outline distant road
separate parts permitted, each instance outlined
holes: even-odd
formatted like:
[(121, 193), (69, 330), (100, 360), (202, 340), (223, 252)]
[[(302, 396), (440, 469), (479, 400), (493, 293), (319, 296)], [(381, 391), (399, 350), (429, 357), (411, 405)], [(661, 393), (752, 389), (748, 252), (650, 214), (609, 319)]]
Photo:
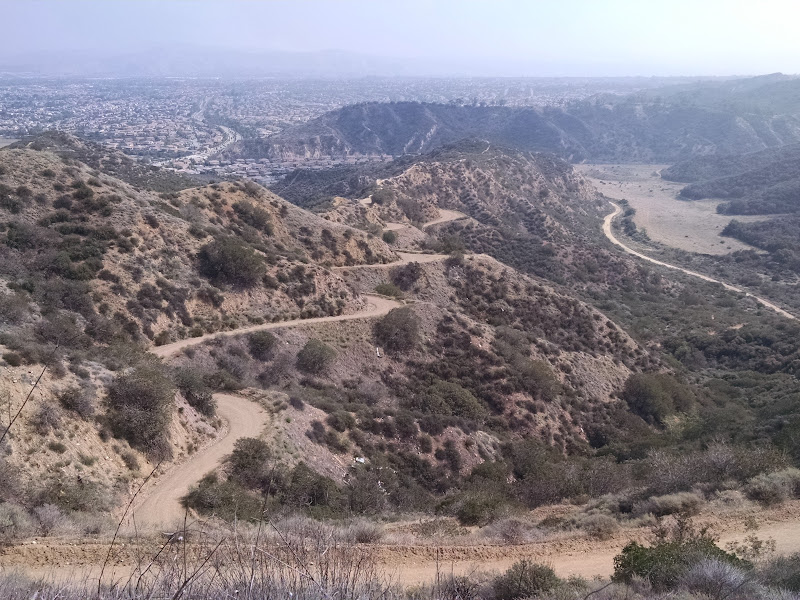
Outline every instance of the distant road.
[(614, 211), (605, 217), (603, 225), (603, 231), (607, 238), (614, 244), (620, 247), (628, 253), (647, 261), (660, 266), (679, 271), (688, 275), (710, 282), (722, 285), (725, 289), (746, 295), (748, 297), (752, 298), (764, 306), (789, 319), (798, 320), (795, 316), (769, 301), (748, 292), (743, 289), (713, 278), (703, 274), (670, 264), (650, 257), (634, 250), (622, 243), (612, 232), (612, 222), (618, 215), (622, 213), (622, 208), (614, 202), (609, 203), (614, 207)]

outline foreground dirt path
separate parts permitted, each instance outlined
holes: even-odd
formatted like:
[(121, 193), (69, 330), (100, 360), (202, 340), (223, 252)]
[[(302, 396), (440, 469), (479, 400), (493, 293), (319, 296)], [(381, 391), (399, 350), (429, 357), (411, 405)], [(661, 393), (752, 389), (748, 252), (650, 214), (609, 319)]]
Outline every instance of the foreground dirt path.
[[(613, 559), (630, 539), (647, 543), (648, 529), (622, 529), (609, 541), (599, 541), (576, 533), (537, 542), (518, 545), (473, 542), (459, 545), (455, 539), (444, 539), (438, 547), (432, 543), (413, 545), (377, 544), (369, 548), (383, 576), (405, 586), (431, 583), (438, 575), (443, 576), (505, 570), (515, 562), (524, 558), (550, 565), (561, 578), (576, 575), (588, 578), (610, 576), (613, 571)], [(31, 576), (60, 580), (72, 578), (83, 579), (96, 578), (108, 548), (108, 542), (40, 538), (35, 542), (0, 548), (0, 572), (18, 571)], [(750, 533), (744, 525), (748, 517), (754, 517), (760, 525), (755, 535), (762, 540), (774, 539), (779, 555), (800, 552), (800, 500), (794, 500), (775, 508), (763, 509), (753, 506), (735, 514), (715, 515), (712, 511), (698, 517), (698, 525), (709, 524), (719, 535), (719, 546), (724, 548), (730, 542), (742, 542)], [(125, 543), (117, 546), (109, 575), (124, 581), (136, 563), (137, 556), (150, 556), (157, 551), (162, 540), (143, 537), (139, 544)]]
[(628, 253), (647, 261), (670, 269), (679, 271), (688, 275), (710, 282), (722, 285), (725, 289), (746, 295), (748, 297), (752, 298), (764, 306), (789, 319), (798, 320), (795, 316), (769, 301), (748, 292), (743, 289), (694, 271), (673, 265), (650, 257), (634, 250), (624, 244), (613, 234), (612, 227), (612, 222), (618, 215), (622, 213), (622, 208), (614, 202), (609, 203), (614, 207), (614, 211), (605, 217), (603, 225), (603, 232), (610, 241), (621, 248)]
[(193, 455), (190, 459), (168, 470), (142, 489), (139, 502), (133, 507), (133, 516), (137, 526), (152, 530), (162, 528), (174, 530), (183, 521), (184, 512), (179, 500), (188, 493), (189, 489), (205, 475), (216, 467), (224, 457), (232, 452), (235, 442), (241, 437), (257, 437), (267, 424), (269, 419), (267, 412), (259, 405), (247, 399), (234, 395), (218, 393), (213, 395), (217, 403), (217, 414), (227, 422), (227, 430), (224, 435)]
[[(402, 306), (399, 302), (384, 297), (367, 295), (367, 309), (356, 313), (343, 315), (297, 319), (275, 322), (206, 334), (199, 337), (186, 339), (152, 348), (152, 353), (163, 358), (171, 356), (188, 347), (203, 343), (214, 338), (238, 335), (264, 330), (284, 328), (310, 324), (324, 323), (371, 318), (385, 315), (394, 308)], [(369, 265), (374, 267), (379, 265)]]

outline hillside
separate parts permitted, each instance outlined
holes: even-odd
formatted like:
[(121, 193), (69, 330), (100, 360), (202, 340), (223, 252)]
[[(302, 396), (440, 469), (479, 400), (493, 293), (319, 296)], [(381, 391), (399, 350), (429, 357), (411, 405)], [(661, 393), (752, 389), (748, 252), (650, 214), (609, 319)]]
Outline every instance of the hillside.
[(261, 140), (244, 140), (227, 151), (227, 157), (264, 158), (288, 160), (305, 157), (341, 156), (355, 153), (393, 155), (420, 154), (465, 138), (477, 138), (519, 150), (551, 152), (573, 161), (616, 162), (674, 162), (696, 156), (723, 155), (755, 151), (800, 142), (800, 79), (754, 78), (725, 83), (697, 83), (688, 87), (666, 88), (628, 96), (598, 96), (560, 108), (516, 108), (500, 106), (426, 104), (409, 102), (356, 104), (339, 109)]
[(184, 516), (245, 524), (299, 514), (325, 521), (359, 517), (428, 520), (489, 535), (537, 508), (566, 500), (579, 507), (572, 518), (547, 521), (548, 534), (605, 535), (655, 511), (670, 514), (730, 493), (758, 501), (756, 477), (777, 478), (796, 462), (798, 326), (762, 309), (752, 298), (655, 270), (614, 249), (599, 229), (610, 205), (563, 159), (471, 140), (360, 172), (346, 172), (354, 197), (327, 197), (339, 173), (293, 174), (297, 196), (312, 192), (314, 215), (247, 181), (202, 185), (155, 196), (53, 151), (2, 150), (2, 275), (8, 291), (0, 297), (3, 415), (19, 410), (0, 458), (0, 538), (4, 543), (34, 535), (109, 535), (109, 514), (121, 515), (126, 500), (155, 466), (156, 478), (145, 485), (133, 508), (139, 531), (175, 531)]
[[(453, 512), (475, 494), (469, 473), (486, 460), (510, 467), (507, 449), (532, 444), (556, 462), (567, 456), (576, 469), (591, 469), (580, 456), (592, 450), (591, 432), (602, 432), (602, 439), (628, 440), (632, 431), (652, 429), (645, 414), (636, 417), (619, 395), (631, 373), (660, 364), (598, 310), (485, 256), (395, 254), (380, 238), (301, 210), (251, 182), (228, 182), (154, 195), (63, 155), (29, 147), (0, 151), (2, 171), (2, 274), (7, 290), (0, 299), (2, 375), (11, 411), (22, 410), (4, 444), (2, 500), (20, 522), (33, 523), (42, 505), (72, 527), (88, 519), (98, 528), (153, 464), (184, 460), (226, 434), (215, 412), (220, 392), (236, 392), (286, 419), (273, 418), (269, 450), (287, 483), (300, 473), (335, 491), (318, 514), (342, 514), (347, 487), (389, 466), (396, 474), (396, 492), (385, 500), (393, 510), (431, 510), (447, 491), (462, 495)], [(437, 219), (442, 203), (468, 211), (500, 228), (511, 228), (514, 208), (530, 192), (543, 208), (526, 226), (562, 246), (575, 237), (578, 224), (592, 214), (578, 207), (592, 192), (561, 160), (550, 157), (461, 148), (435, 154), (436, 162), (416, 165), (374, 190), (377, 219), (394, 216), (409, 227)], [(245, 505), (254, 492), (252, 479), (240, 479), (226, 462), (221, 472), (234, 480), (204, 479), (188, 501), (197, 511), (225, 514), (216, 497), (234, 492)], [(569, 491), (533, 495), (528, 484), (497, 499), (491, 514), (505, 506), (543, 503)], [(381, 311), (369, 311), (367, 295), (376, 291), (396, 297)], [(274, 502), (294, 511), (306, 505), (286, 490), (275, 493)], [(46, 374), (27, 407), (22, 404), (35, 372), (45, 366)], [(450, 237), (430, 237), (422, 246), (446, 247)], [(358, 457), (367, 457), (363, 471), (346, 467)]]
[(748, 154), (719, 157), (706, 157), (693, 161), (682, 162), (662, 171), (664, 179), (691, 183), (680, 192), (681, 196), (688, 199), (717, 198), (729, 200), (719, 206), (718, 211), (724, 214), (776, 214), (797, 212), (800, 208), (800, 145), (792, 145)]

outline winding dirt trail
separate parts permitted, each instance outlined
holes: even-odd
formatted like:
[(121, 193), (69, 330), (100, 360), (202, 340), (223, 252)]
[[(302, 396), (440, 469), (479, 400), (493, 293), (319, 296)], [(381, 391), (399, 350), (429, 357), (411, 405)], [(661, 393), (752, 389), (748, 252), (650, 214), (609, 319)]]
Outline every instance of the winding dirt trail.
[(458, 211), (439, 208), (440, 215), (438, 218), (424, 223), (421, 228), (424, 230), (432, 226), (468, 217), (467, 215)]
[(231, 453), (237, 440), (243, 437), (257, 437), (268, 423), (269, 418), (267, 412), (257, 404), (247, 399), (233, 395), (217, 393), (213, 396), (217, 402), (217, 414), (227, 422), (227, 432), (208, 446), (196, 453), (187, 461), (175, 466), (164, 473), (149, 487), (143, 488), (141, 501), (134, 506), (133, 513), (137, 526), (148, 529), (165, 528), (177, 529), (184, 517), (184, 511), (180, 504), (180, 499), (188, 493), (192, 485), (217, 466), (225, 456)]
[[(134, 514), (137, 525), (151, 528), (173, 526), (180, 522), (184, 513), (179, 501), (187, 494), (191, 486), (216, 467), (226, 455), (232, 451), (235, 443), (241, 437), (257, 437), (269, 421), (267, 414), (259, 405), (245, 398), (227, 394), (214, 394), (218, 413), (227, 423), (227, 431), (223, 437), (219, 438), (193, 456), (188, 461), (175, 465), (155, 482), (143, 488), (139, 502), (135, 505)], [(367, 296), (367, 309), (353, 314), (291, 320), (213, 333), (195, 338), (191, 338), (154, 348), (152, 352), (164, 359), (186, 348), (219, 337), (244, 334), (257, 331), (313, 324), (372, 318), (382, 316), (402, 304), (396, 301), (377, 296)]]
[[(163, 358), (171, 356), (188, 347), (200, 344), (215, 338), (245, 334), (257, 331), (284, 328), (310, 324), (325, 323), (378, 317), (384, 315), (394, 308), (402, 306), (402, 304), (394, 300), (378, 296), (367, 295), (368, 306), (366, 310), (351, 314), (288, 320), (257, 325), (230, 330), (211, 333), (194, 338), (189, 338), (150, 349), (152, 353)], [(389, 265), (358, 265), (376, 267)], [(396, 265), (401, 263), (396, 261), (390, 265)]]
[(618, 215), (622, 213), (622, 208), (614, 202), (609, 203), (614, 207), (614, 211), (605, 217), (603, 225), (603, 231), (607, 238), (614, 244), (622, 248), (625, 252), (657, 265), (681, 272), (708, 282), (715, 283), (722, 285), (725, 289), (746, 295), (748, 297), (752, 298), (764, 306), (774, 311), (782, 316), (794, 320), (798, 320), (795, 316), (769, 301), (746, 291), (743, 289), (694, 271), (673, 265), (650, 257), (634, 250), (624, 244), (613, 234), (612, 227), (612, 222)]

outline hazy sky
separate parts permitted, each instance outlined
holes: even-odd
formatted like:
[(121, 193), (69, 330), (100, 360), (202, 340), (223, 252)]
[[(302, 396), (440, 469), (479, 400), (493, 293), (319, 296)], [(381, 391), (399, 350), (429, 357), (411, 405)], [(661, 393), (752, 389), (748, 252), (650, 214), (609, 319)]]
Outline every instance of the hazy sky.
[(549, 65), (547, 75), (638, 75), (800, 73), (799, 0), (423, 0), (286, 0), (0, 0), (2, 53), (81, 49), (128, 52), (177, 45), (200, 45), (235, 49), (303, 51), (340, 50), (382, 57), (452, 60), (481, 60), (495, 65), (507, 62)]

